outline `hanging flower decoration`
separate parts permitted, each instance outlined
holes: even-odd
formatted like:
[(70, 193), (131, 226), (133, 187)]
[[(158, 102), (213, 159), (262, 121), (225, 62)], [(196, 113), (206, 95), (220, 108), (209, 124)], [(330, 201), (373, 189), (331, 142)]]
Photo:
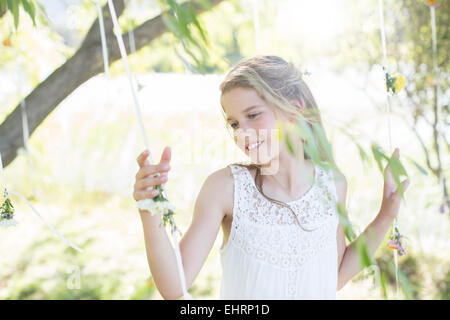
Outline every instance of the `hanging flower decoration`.
[(1, 226), (6, 228), (7, 227), (16, 225), (17, 223), (14, 219), (14, 208), (8, 196), (6, 189), (4, 191), (5, 200), (0, 208), (0, 224)]
[(309, 71), (305, 69), (306, 70), (301, 72), (301, 74), (304, 76), (310, 76), (311, 75), (311, 71), (310, 73)]
[(429, 7), (433, 7), (435, 8), (439, 6), (441, 4), (436, 1), (438, 0), (427, 0), (427, 4)]
[(174, 212), (176, 208), (164, 197), (162, 193), (164, 189), (163, 189), (161, 185), (157, 185), (155, 188), (160, 193), (155, 197), (143, 200), (139, 200), (137, 203), (138, 208), (150, 212), (152, 216), (158, 213), (162, 215), (164, 226), (168, 223), (172, 224), (172, 228), (176, 228), (173, 223), (173, 218)]
[(386, 88), (389, 93), (393, 94), (397, 93), (403, 89), (406, 83), (406, 78), (402, 75), (395, 72), (391, 75), (383, 68), (385, 70), (386, 84)]
[(10, 47), (11, 47), (11, 42), (10, 38), (7, 38), (2, 41), (3, 46)]
[(405, 245), (402, 240), (403, 236), (400, 233), (397, 226), (394, 226), (394, 229), (387, 243), (387, 246), (392, 249), (397, 251), (400, 256), (406, 255), (406, 249)]
[(403, 89), (406, 83), (406, 78), (402, 75), (397, 75), (394, 71), (393, 75), (395, 78), (396, 79), (394, 84), (395, 90), (395, 92), (398, 92)]

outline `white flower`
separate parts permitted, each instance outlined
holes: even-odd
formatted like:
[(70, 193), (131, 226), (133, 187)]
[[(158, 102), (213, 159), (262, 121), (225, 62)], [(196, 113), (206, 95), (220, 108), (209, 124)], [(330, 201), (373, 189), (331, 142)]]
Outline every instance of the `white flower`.
[(4, 227), (5, 228), (12, 226), (14, 226), (18, 224), (14, 219), (1, 219), (0, 222), (0, 226)]
[(170, 203), (167, 201), (154, 201), (152, 197), (149, 199), (141, 200), (137, 201), (137, 205), (139, 209), (148, 211), (150, 212), (152, 216), (158, 213), (164, 215), (169, 213), (169, 210), (175, 211), (175, 207)]

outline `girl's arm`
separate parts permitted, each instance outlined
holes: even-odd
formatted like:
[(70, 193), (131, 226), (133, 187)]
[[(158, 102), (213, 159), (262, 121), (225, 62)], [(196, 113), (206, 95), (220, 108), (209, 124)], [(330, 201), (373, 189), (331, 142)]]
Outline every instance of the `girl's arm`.
[[(225, 215), (225, 204), (226, 198), (233, 190), (233, 182), (229, 168), (223, 168), (210, 175), (205, 181), (196, 200), (192, 222), (188, 229), (180, 241), (180, 250), (188, 289), (198, 274), (206, 259), (216, 239), (222, 220)], [(161, 214), (151, 216), (147, 211), (140, 211), (143, 227), (147, 257), (152, 276), (159, 291), (164, 299), (176, 299), (182, 296), (182, 290), (174, 251), (162, 223)]]
[[(338, 244), (338, 247), (344, 248), (340, 254), (340, 262), (338, 274), (338, 285), (337, 290), (342, 289), (346, 283), (360, 272), (359, 261), (359, 255), (356, 249), (357, 247), (357, 242), (366, 240), (367, 247), (370, 255), (373, 255), (389, 230), (393, 220), (386, 217), (380, 212), (379, 212), (375, 219), (370, 223), (362, 234), (349, 245), (345, 247), (345, 238), (342, 225), (339, 222), (338, 234), (340, 246)], [(344, 242), (344, 247), (342, 245)]]
[[(361, 235), (346, 247), (344, 231), (341, 223), (339, 223), (337, 235), (338, 253), (338, 285), (337, 290), (339, 290), (354, 276), (359, 273), (359, 255), (356, 249), (359, 241), (366, 241), (369, 253), (372, 256), (384, 238), (390, 227), (394, 219), (398, 214), (401, 198), (395, 187), (395, 183), (390, 170), (389, 165), (387, 165), (384, 172), (384, 179), (383, 198), (381, 207), (378, 213), (372, 222), (367, 227)], [(345, 177), (339, 172), (336, 184), (336, 188), (340, 205), (346, 208), (346, 203), (347, 183)], [(409, 184), (409, 180), (405, 179), (402, 183), (404, 192)], [(398, 157), (400, 152), (396, 149), (393, 154)]]

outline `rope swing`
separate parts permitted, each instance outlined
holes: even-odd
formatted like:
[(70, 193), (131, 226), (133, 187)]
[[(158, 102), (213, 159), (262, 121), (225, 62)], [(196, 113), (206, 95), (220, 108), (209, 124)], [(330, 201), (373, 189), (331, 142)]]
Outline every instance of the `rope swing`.
[[(175, 247), (175, 252), (178, 270), (184, 299), (193, 299), (191, 295), (187, 292), (185, 276), (181, 256), (180, 250), (176, 235), (176, 232), (179, 231), (175, 224), (173, 217), (175, 207), (169, 203), (167, 196), (163, 196), (163, 191), (165, 194), (164, 184), (156, 186), (156, 188), (159, 192), (158, 197), (137, 201), (138, 209), (147, 210), (153, 215), (160, 213), (163, 215), (164, 227), (167, 222), (170, 223), (173, 242)], [(110, 11), (115, 33), (119, 47), (120, 52), (124, 65), (129, 83), (133, 98), (135, 109), (141, 130), (142, 135), (147, 150), (150, 150), (149, 142), (146, 134), (138, 99), (137, 94), (129, 64), (125, 47), (120, 27), (118, 23), (118, 20), (112, 0), (108, 0), (108, 4)], [(149, 157), (149, 163), (152, 164), (153, 160), (150, 152)]]

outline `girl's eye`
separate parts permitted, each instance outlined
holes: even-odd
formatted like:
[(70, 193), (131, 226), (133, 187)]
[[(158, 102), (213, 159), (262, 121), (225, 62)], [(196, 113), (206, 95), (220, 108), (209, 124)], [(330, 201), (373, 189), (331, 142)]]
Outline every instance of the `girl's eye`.
[[(261, 113), (255, 113), (253, 114), (249, 114), (248, 117), (252, 119), (253, 119)], [(235, 123), (237, 122), (233, 123), (230, 125), (232, 128), (236, 128), (237, 123)]]

